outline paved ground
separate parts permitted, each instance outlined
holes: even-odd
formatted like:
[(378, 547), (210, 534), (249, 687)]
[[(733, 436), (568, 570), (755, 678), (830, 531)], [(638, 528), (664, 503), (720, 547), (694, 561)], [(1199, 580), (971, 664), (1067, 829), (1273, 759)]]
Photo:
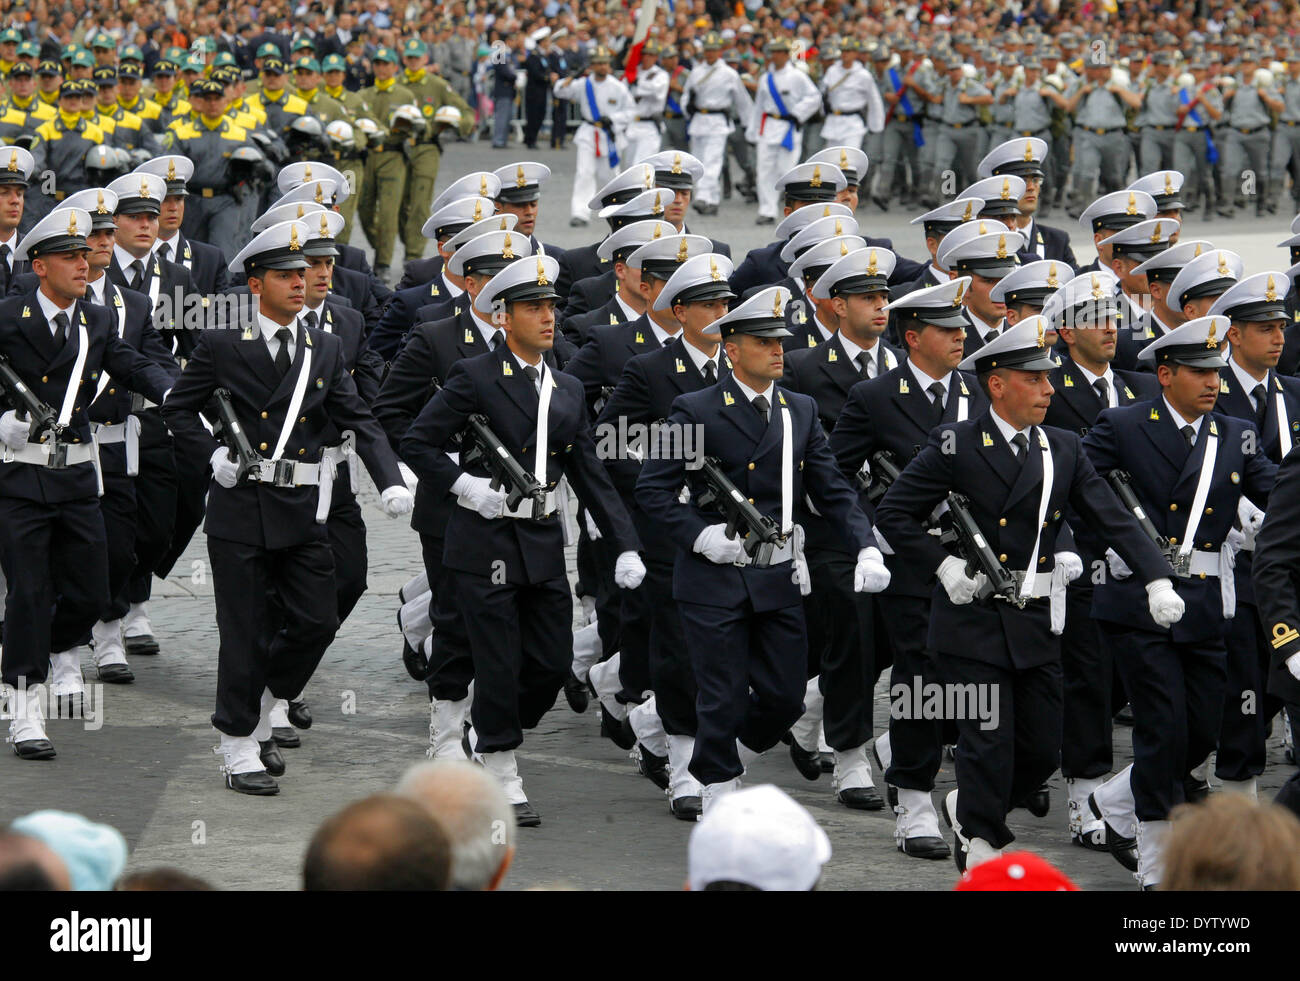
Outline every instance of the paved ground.
[[(352, 799), (390, 787), (427, 746), (428, 709), (423, 687), (412, 683), (400, 664), (396, 589), (419, 569), (418, 543), (407, 525), (383, 518), (368, 480), (363, 492), (371, 539), (370, 588), (328, 652), (308, 691), (316, 725), (303, 735), (303, 748), (285, 752), (289, 768), (279, 797), (254, 800), (224, 789), (212, 749), (217, 741), (209, 722), (215, 687), (217, 638), (203, 536), (197, 538), (172, 578), (158, 586), (152, 608), (162, 656), (134, 659), (135, 685), (103, 687), (104, 726), (92, 731), (71, 720), (50, 723), (59, 759), (39, 765), (0, 755), (0, 822), (39, 808), (73, 809), (121, 828), (132, 848), (132, 868), (169, 863), (229, 888), (294, 889), (307, 840), (320, 820)], [(677, 889), (683, 881), (689, 826), (670, 818), (661, 794), (638, 774), (626, 756), (598, 735), (598, 713), (572, 714), (562, 700), (520, 751), (520, 770), (544, 825), (523, 831), (510, 887), (565, 883), (591, 889)], [(828, 775), (813, 784), (800, 778), (780, 745), (751, 769), (752, 780), (776, 782), (808, 807), (830, 834), (834, 851), (824, 882), (831, 889), (947, 889), (955, 879), (953, 864), (907, 859), (893, 848), (891, 814), (851, 812), (833, 801)], [(1086, 888), (1132, 889), (1132, 878), (1110, 858), (1069, 846), (1061, 783), (1053, 780), (1053, 812), (1043, 820), (1017, 811), (1011, 823), (1020, 844), (1046, 854)], [(1273, 247), (1287, 235), (1289, 215), (1205, 225), (1193, 220), (1183, 237), (1205, 237), (1243, 254), (1249, 271), (1286, 267), (1285, 252)], [(582, 244), (597, 237), (594, 229), (570, 229), (567, 222), (572, 155), (538, 151), (530, 155), (556, 171), (543, 199), (542, 237), (558, 245)], [(753, 209), (733, 200), (714, 218), (691, 220), (692, 230), (730, 241), (735, 256), (769, 240), (771, 229), (753, 225)], [(889, 236), (903, 252), (917, 257), (923, 249), (920, 233), (900, 213), (883, 216), (868, 204), (859, 214), (869, 234)], [(439, 188), (470, 169), (511, 163), (523, 154), (458, 144), (446, 154)], [(1289, 772), (1275, 738), (1264, 785), (1275, 789)], [(1130, 761), (1129, 729), (1117, 729), (1117, 767)], [(876, 696), (877, 733), (883, 730), (889, 711), (883, 686)], [(1069, 226), (1076, 243), (1086, 237), (1058, 213), (1049, 223)], [(939, 776), (941, 793), (953, 786), (950, 762)], [(1091, 259), (1091, 248), (1075, 244), (1080, 261)]]

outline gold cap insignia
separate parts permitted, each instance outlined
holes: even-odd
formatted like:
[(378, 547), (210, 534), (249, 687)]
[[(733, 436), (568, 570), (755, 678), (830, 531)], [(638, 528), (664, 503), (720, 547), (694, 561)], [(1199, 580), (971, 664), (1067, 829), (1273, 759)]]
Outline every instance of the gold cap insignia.
[(652, 168), (648, 165), (646, 165), (643, 170), (644, 187), (647, 189), (651, 189), (653, 185), (653, 177), (654, 173)]
[(847, 241), (843, 239), (840, 244), (840, 251), (841, 257), (847, 255), (848, 250)]
[(304, 182), (310, 181), (312, 177), (311, 163), (304, 164), (303, 179)]
[(959, 306), (962, 301), (965, 285), (964, 283), (959, 283), (957, 292), (953, 301), (953, 306)]
[(1091, 295), (1093, 299), (1099, 300), (1103, 298), (1103, 292), (1100, 286), (1099, 280), (1097, 274), (1091, 274)]
[(877, 252), (874, 248), (870, 250), (867, 268), (867, 274), (871, 276), (876, 276), (878, 272)]
[(710, 257), (710, 267), (711, 279), (714, 281), (719, 281), (723, 279), (718, 269), (714, 258)]
[(843, 229), (842, 222), (837, 218), (835, 225), (835, 235), (839, 236), (843, 235)]
[[(507, 231), (503, 240), (502, 253), (502, 258), (508, 259), (512, 259), (516, 258), (513, 252), (511, 233)], [(541, 268), (540, 259), (539, 261), (539, 272)]]
[(986, 234), (987, 230), (985, 222), (981, 219), (979, 226), (979, 234), (981, 235)]
[(676, 260), (679, 264), (687, 261), (689, 249), (687, 240), (683, 237), (680, 242)]
[(550, 285), (549, 280), (546, 275), (544, 263), (542, 256), (537, 256), (537, 285)]
[(297, 229), (297, 225), (291, 225), (291, 235), (289, 245), (288, 247), (290, 251), (299, 251), (301, 247), (299, 242)]
[(481, 175), (480, 179), (479, 196), (486, 197), (487, 188), (486, 175)]
[(1270, 274), (1267, 279), (1265, 298), (1268, 303), (1276, 302), (1277, 296), (1274, 277)]
[(1216, 323), (1215, 319), (1211, 319), (1210, 321), (1206, 344), (1207, 349), (1212, 349), (1217, 347), (1218, 343), (1216, 339)]
[(314, 198), (315, 203), (323, 204), (323, 188), (321, 184), (317, 182)]
[(297, 209), (296, 218), (300, 219), (304, 217), (305, 211), (303, 204), (299, 202)]
[(655, 226), (652, 236), (652, 240), (657, 240), (661, 237), (662, 233), (662, 229), (661, 225), (657, 223)]
[(498, 230), (505, 231), (510, 230), (510, 225), (507, 217), (504, 214), (501, 218)]
[(1005, 259), (1007, 255), (1006, 241), (1005, 234), (999, 236), (999, 239), (996, 254), (996, 258), (1001, 259)]
[(1135, 193), (1131, 191), (1129, 193), (1128, 202), (1125, 213), (1130, 216), (1138, 214), (1137, 210)]
[(527, 185), (527, 181), (523, 166), (518, 164), (516, 175), (516, 186), (521, 188)]
[(1042, 319), (1040, 318), (1037, 324), (1037, 336), (1036, 343), (1038, 348), (1041, 349), (1045, 348), (1045, 333)]
[(682, 172), (682, 159), (680, 153), (675, 153), (670, 173), (676, 175), (680, 175)]
[(823, 217), (827, 217), (831, 214), (829, 205), (825, 205), (823, 212)]
[(107, 214), (108, 210), (105, 206), (103, 191), (97, 191), (97, 213), (102, 214)]
[(67, 234), (71, 236), (75, 236), (78, 234), (77, 225), (77, 219), (75, 213), (70, 212)]
[(1010, 191), (1009, 178), (1004, 178), (1004, 180), (1000, 194), (1000, 200), (1010, 200)]
[(1054, 288), (1059, 288), (1059, 281), (1055, 263), (1053, 262), (1049, 267), (1047, 281), (1047, 286)]
[(18, 169), (16, 149), (10, 153), (11, 154), (7, 168), (8, 172), (16, 172)]
[(1195, 247), (1194, 256), (1192, 257), (1199, 257), (1202, 253), (1202, 247), (1200, 243), (1197, 243)]
[(481, 199), (476, 200), (474, 211), (471, 220), (475, 223), (479, 222), (482, 218), (482, 208)]
[(1153, 244), (1158, 244), (1162, 238), (1161, 234), (1162, 228), (1160, 222), (1157, 222), (1149, 242)]
[(664, 210), (661, 200), (661, 195), (657, 193), (652, 211), (653, 214), (658, 215), (663, 214)]
[(1027, 162), (1033, 162), (1033, 151), (1031, 142), (1027, 140), (1025, 146), (1023, 161)]
[(326, 212), (321, 212), (320, 217), (320, 234), (322, 238), (327, 238), (331, 237), (330, 234), (328, 218)]
[(144, 199), (149, 199), (151, 196), (148, 180), (142, 177), (140, 185), (140, 197)]
[(843, 170), (849, 169), (849, 165), (846, 150), (841, 149), (840, 154), (840, 161), (839, 165), (842, 171)]
[(971, 219), (973, 206), (973, 201), (968, 200), (963, 214), (962, 221), (968, 221)]
[(822, 182), (819, 165), (815, 165), (813, 173), (809, 183), (811, 187), (818, 188), (821, 186)]
[(773, 317), (782, 317), (782, 302), (781, 304), (782, 297), (779, 291), (774, 295)]
[(1171, 195), (1175, 193), (1172, 184), (1171, 176), (1167, 171), (1164, 176), (1164, 195)]
[(169, 181), (175, 181), (177, 178), (174, 158), (173, 160), (169, 160), (166, 178)]
[(1220, 276), (1226, 276), (1230, 275), (1223, 252), (1219, 252), (1217, 271)]

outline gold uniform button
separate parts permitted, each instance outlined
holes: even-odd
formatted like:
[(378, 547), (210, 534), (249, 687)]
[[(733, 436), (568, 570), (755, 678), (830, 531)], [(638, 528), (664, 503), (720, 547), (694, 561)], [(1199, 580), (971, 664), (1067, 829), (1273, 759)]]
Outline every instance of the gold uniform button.
[(999, 555), (999, 562), (1007, 562), (1007, 555), (1004, 553)]
[(268, 414), (266, 411), (262, 411), (264, 412), (261, 412), (261, 417), (262, 419), (266, 419), (268, 418)]
[(999, 526), (1004, 528), (1007, 524), (1007, 519), (1003, 518), (999, 518)]
[(1203, 572), (1199, 574), (1199, 578), (1203, 580), (1206, 579), (1207, 575), (1205, 572)]
[(1177, 512), (1178, 508), (1176, 503), (1171, 503), (1169, 510), (1172, 512)]
[(109, 395), (115, 395), (115, 388), (110, 388), (108, 392)]
[(748, 470), (752, 471), (755, 469), (756, 465), (754, 462), (749, 462), (748, 465)]
[(1213, 514), (1213, 508), (1211, 507), (1206, 507), (1204, 514), (1209, 515)]
[(1040, 564), (1044, 564), (1046, 560), (1046, 556), (1042, 556), (1039, 560)]
[(1176, 545), (1177, 543), (1177, 538), (1173, 537), (1169, 537), (1169, 541), (1171, 545)]
[(299, 421), (301, 423), (306, 423), (307, 420), (305, 416), (301, 417)]
[(268, 449), (267, 443), (263, 442), (259, 446), (259, 450), (264, 452)]
[(42, 383), (48, 383), (48, 376), (42, 376), (42, 380), (41, 378)]
[(305, 455), (305, 448), (301, 448), (298, 452), (299, 456)]
[(748, 498), (748, 503), (752, 505), (755, 503), (753, 498)]

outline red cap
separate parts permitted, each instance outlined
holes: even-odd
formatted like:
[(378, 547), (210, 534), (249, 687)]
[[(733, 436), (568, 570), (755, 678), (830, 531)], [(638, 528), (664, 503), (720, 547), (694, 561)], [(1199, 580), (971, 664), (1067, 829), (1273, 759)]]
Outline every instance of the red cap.
[(1029, 852), (1021, 851), (1007, 854), (981, 864), (964, 874), (955, 887), (955, 891), (1080, 891), (1073, 882), (1047, 861)]

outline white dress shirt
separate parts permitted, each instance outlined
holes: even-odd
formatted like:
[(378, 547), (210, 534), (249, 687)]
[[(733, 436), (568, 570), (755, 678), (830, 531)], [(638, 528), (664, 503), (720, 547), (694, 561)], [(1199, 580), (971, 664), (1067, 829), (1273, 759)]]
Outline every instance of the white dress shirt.
[(61, 308), (39, 288), (36, 292), (38, 303), (50, 329), (51, 334), (53, 338), (56, 328), (54, 321), (57, 314), (62, 313), (66, 314), (68, 321), (68, 336), (71, 337), (74, 326), (74, 321), (76, 301), (72, 301), (66, 308)]
[(257, 319), (260, 331), (267, 346), (273, 362), (279, 352), (281, 342), (275, 335), (281, 329), (288, 329), (291, 335), (288, 345), (289, 358), (291, 362), (296, 355), (297, 325), (296, 320), (288, 325), (280, 325), (259, 312)]
[(1268, 376), (1266, 372), (1263, 379), (1256, 379), (1240, 366), (1235, 359), (1230, 357), (1228, 362), (1239, 385), (1249, 398), (1253, 407), (1258, 411), (1259, 406), (1253, 394), (1254, 389), (1262, 384), (1265, 388), (1265, 399), (1267, 399), (1267, 388)]
[(721, 362), (722, 344), (718, 345), (711, 357), (688, 341), (684, 339), (684, 346), (696, 368), (702, 377), (706, 376), (705, 365), (713, 362), (715, 379), (721, 377)]
[(1119, 406), (1114, 373), (1108, 364), (1105, 373), (1100, 375), (1095, 374), (1079, 363), (1075, 362), (1076, 366), (1085, 377), (1090, 387), (1095, 388), (1096, 381), (1105, 379), (1109, 389), (1107, 407), (1113, 408)]
[(920, 368), (911, 358), (904, 362), (907, 364), (918, 384), (930, 399), (932, 405), (934, 397), (929, 391), (930, 386), (938, 382), (944, 387), (944, 403), (946, 407), (949, 391), (951, 386), (952, 372), (950, 372), (942, 378), (934, 378)]

